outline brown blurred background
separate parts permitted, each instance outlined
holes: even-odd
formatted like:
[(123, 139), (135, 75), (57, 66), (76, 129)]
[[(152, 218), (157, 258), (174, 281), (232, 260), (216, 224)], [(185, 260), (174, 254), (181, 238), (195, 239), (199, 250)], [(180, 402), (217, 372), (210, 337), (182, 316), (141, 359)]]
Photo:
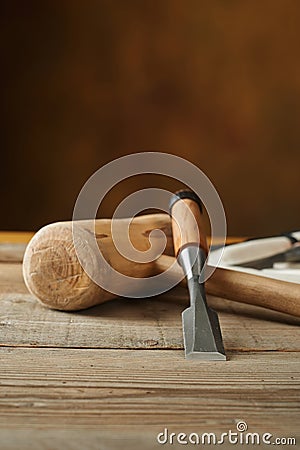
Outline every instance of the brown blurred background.
[[(300, 155), (300, 3), (296, 0), (240, 1), (158, 0), (120, 0), (78, 1), (69, 0), (18, 1), (1, 1), (1, 101), (2, 107), (1, 130), (1, 213), (0, 230), (34, 230), (49, 222), (70, 219), (75, 200), (83, 184), (94, 171), (110, 160), (129, 153), (149, 150), (169, 152), (182, 156), (199, 166), (212, 179), (225, 205), (230, 235), (264, 235), (300, 227), (299, 189)], [(169, 189), (177, 188), (176, 182), (160, 177), (147, 177), (136, 178), (115, 188), (101, 208), (101, 216), (110, 216), (120, 200), (131, 191), (154, 184)]]

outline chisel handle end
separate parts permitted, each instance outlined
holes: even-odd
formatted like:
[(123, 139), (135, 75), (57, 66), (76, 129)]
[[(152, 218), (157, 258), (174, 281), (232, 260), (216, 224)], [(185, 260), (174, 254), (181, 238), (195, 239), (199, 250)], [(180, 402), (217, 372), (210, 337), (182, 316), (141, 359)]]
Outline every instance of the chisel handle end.
[(175, 255), (178, 256), (181, 249), (189, 245), (198, 245), (204, 250), (207, 255), (208, 252), (207, 241), (203, 223), (202, 208), (202, 204), (200, 199), (194, 192), (187, 190), (182, 190), (177, 192), (171, 197), (170, 206), (170, 213), (172, 217), (173, 245), (174, 244)]

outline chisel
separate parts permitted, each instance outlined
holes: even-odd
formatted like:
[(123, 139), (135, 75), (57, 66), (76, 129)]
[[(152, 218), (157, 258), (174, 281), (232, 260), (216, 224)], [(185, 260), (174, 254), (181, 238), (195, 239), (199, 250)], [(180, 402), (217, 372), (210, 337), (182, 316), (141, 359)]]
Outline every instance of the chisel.
[(174, 249), (177, 260), (183, 271), (187, 281), (190, 299), (190, 307), (183, 311), (182, 319), (185, 355), (187, 359), (212, 360), (226, 360), (218, 317), (216, 313), (208, 306), (205, 293), (205, 288), (201, 272), (204, 266), (207, 255), (207, 246), (202, 217), (202, 206), (199, 198), (193, 191), (179, 191), (172, 196), (170, 203), (170, 213), (172, 217), (172, 225)]

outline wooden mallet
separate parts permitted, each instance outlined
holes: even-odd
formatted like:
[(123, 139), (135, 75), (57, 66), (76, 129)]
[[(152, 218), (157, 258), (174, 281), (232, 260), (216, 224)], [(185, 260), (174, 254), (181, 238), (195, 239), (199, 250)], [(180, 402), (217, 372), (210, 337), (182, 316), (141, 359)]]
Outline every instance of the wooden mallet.
[[(44, 227), (36, 233), (26, 248), (23, 263), (23, 273), (25, 282), (30, 292), (43, 304), (50, 308), (67, 311), (84, 309), (112, 299), (115, 295), (103, 289), (93, 282), (83, 269), (78, 259), (73, 241), (72, 222), (59, 222)], [(95, 234), (98, 246), (105, 258), (114, 269), (123, 274), (139, 278), (151, 277), (164, 271), (174, 264), (174, 252), (172, 238), (171, 220), (168, 214), (151, 214), (128, 219), (119, 219), (119, 225), (126, 230), (130, 221), (130, 238), (134, 247), (142, 252), (150, 248), (149, 237), (152, 230), (160, 230), (166, 235), (166, 245), (164, 254), (154, 261), (146, 263), (139, 263), (129, 260), (120, 254), (114, 244), (111, 232), (111, 219), (101, 219), (95, 220)], [(217, 268), (213, 274), (206, 283), (206, 292), (212, 295), (243, 303), (251, 304), (300, 317), (300, 286), (296, 284), (226, 269)], [(83, 241), (88, 242), (91, 232), (91, 221), (81, 221), (76, 224)], [(92, 250), (86, 245), (85, 251), (87, 260), (93, 260)], [(178, 277), (179, 266), (174, 265), (173, 269), (170, 273), (170, 277)], [(108, 274), (98, 266), (99, 275), (107, 278)], [(160, 233), (152, 239), (161, 239)]]

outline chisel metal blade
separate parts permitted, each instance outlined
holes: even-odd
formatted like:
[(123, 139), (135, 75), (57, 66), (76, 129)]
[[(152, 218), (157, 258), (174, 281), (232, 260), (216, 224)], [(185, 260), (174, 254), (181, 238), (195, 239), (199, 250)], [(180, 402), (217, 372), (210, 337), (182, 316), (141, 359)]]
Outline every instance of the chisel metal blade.
[(207, 306), (203, 285), (201, 285), (194, 279), (188, 280), (188, 281), (190, 294), (191, 306), (182, 312), (183, 335), (184, 339), (185, 355), (187, 359), (210, 360), (226, 360), (226, 357), (223, 345), (219, 321), (216, 313)]

